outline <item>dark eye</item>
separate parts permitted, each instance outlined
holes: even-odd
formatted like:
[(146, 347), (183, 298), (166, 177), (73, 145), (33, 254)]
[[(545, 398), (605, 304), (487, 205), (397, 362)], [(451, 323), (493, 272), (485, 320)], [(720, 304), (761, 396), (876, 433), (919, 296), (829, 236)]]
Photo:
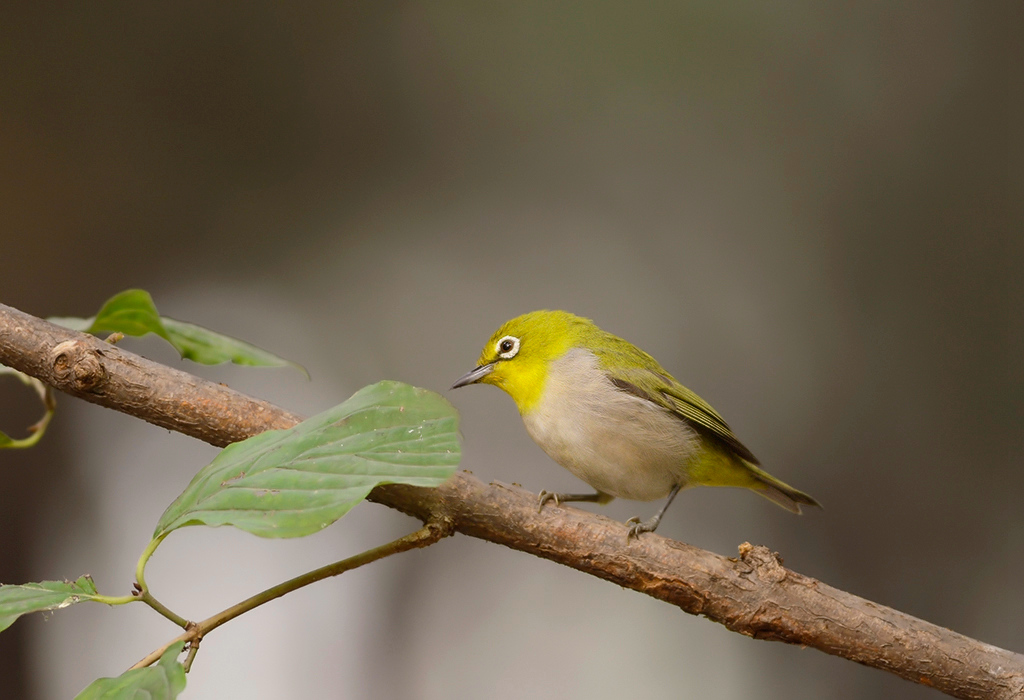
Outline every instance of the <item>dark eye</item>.
[(499, 357), (507, 360), (513, 358), (519, 350), (520, 342), (518, 338), (514, 336), (509, 335), (500, 339), (496, 345), (496, 350)]

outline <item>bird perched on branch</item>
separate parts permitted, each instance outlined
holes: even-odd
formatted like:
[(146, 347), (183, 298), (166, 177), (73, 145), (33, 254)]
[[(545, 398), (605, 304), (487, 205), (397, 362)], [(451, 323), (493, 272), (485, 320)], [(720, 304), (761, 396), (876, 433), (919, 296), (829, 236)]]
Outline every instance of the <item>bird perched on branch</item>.
[(711, 405), (680, 384), (649, 355), (624, 339), (601, 330), (591, 321), (564, 311), (534, 311), (505, 322), (492, 336), (482, 351), (476, 367), (455, 382), (452, 389), (476, 383), (494, 384), (509, 394), (516, 403), (531, 438), (553, 459), (596, 490), (594, 494), (539, 493), (539, 507), (548, 502), (584, 501), (606, 503), (617, 497), (643, 502), (668, 497), (662, 509), (647, 521), (631, 518), (628, 537), (654, 531), (679, 490), (695, 486), (728, 486), (748, 488), (798, 515), (801, 504), (821, 507), (815, 499), (768, 474)]

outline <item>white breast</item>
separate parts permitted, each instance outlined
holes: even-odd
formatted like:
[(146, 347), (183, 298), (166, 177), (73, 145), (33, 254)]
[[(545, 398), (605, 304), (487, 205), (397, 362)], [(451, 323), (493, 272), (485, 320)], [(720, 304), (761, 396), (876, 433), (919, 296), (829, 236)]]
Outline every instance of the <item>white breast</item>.
[(676, 483), (685, 485), (685, 468), (689, 459), (700, 446), (695, 432), (676, 416), (650, 402), (616, 388), (599, 368), (597, 358), (589, 351), (576, 348), (551, 364), (540, 404), (523, 418), (528, 432), (549, 456), (585, 482), (602, 492), (631, 500), (650, 501), (666, 496)]

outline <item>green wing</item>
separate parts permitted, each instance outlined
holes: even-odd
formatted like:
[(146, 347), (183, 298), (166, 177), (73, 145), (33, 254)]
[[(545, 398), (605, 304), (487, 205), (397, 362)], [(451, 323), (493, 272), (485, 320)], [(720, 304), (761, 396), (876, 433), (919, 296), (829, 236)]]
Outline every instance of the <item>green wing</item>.
[(706, 429), (729, 446), (736, 454), (744, 460), (755, 465), (760, 465), (759, 461), (746, 446), (741, 443), (728, 425), (714, 409), (702, 399), (690, 390), (673, 380), (671, 386), (660, 391), (662, 395), (670, 405), (670, 409), (686, 421)]
[(726, 445), (740, 458), (754, 465), (760, 464), (756, 457), (741, 443), (721, 416), (705, 401), (674, 379), (651, 356), (627, 342), (609, 334), (610, 338), (605, 339), (606, 347), (596, 352), (601, 367), (616, 387), (649, 401), (671, 412), (705, 435), (709, 434)]

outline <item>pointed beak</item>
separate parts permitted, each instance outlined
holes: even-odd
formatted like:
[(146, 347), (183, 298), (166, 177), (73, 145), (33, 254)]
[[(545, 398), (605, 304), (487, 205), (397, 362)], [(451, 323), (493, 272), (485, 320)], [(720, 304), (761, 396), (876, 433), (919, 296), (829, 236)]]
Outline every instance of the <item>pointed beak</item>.
[(494, 368), (494, 363), (490, 363), (477, 367), (460, 378), (452, 385), (451, 389), (462, 387), (478, 382), (484, 377), (492, 372)]

